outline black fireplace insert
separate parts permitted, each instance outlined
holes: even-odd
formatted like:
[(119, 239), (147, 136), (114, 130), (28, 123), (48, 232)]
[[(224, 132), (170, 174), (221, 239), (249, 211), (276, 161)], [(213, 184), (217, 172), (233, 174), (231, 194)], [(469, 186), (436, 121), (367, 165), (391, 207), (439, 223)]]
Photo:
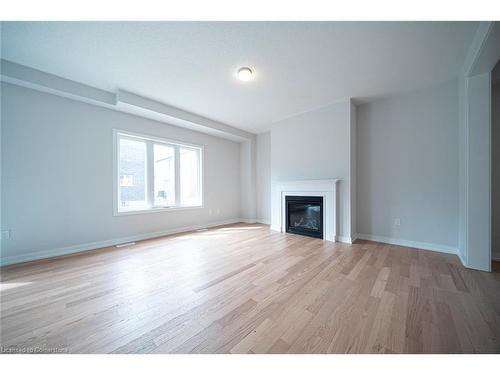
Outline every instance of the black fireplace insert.
[(323, 197), (311, 196), (285, 196), (286, 210), (286, 232), (314, 237), (319, 238), (323, 238)]

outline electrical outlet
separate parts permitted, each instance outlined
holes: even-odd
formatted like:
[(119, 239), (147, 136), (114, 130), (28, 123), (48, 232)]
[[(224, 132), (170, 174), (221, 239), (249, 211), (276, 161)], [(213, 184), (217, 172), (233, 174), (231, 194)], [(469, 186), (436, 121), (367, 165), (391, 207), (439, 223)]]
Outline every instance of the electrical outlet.
[(0, 231), (0, 239), (5, 240), (10, 239), (10, 230), (2, 230), (4, 231)]
[(394, 221), (394, 225), (397, 226), (401, 226), (401, 219), (399, 218), (395, 218)]

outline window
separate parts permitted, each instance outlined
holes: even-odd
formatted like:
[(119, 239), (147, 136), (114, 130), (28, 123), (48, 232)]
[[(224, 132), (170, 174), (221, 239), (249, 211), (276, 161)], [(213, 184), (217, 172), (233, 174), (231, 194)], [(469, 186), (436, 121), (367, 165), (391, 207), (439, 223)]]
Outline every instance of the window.
[(163, 139), (119, 131), (115, 131), (116, 160), (115, 165), (115, 193), (115, 214), (202, 206), (202, 147), (183, 144)]
[(182, 205), (201, 205), (200, 197), (201, 187), (200, 183), (199, 156), (199, 150), (184, 148), (180, 147), (180, 201)]
[[(120, 174), (120, 186), (119, 190), (120, 200), (120, 209), (130, 209), (143, 207), (147, 204), (146, 183), (146, 142), (138, 140), (124, 138), (120, 140), (119, 156), (120, 164), (119, 172)], [(135, 180), (135, 183), (129, 183)]]
[(175, 206), (176, 202), (175, 195), (175, 148), (171, 146), (159, 144), (153, 144), (154, 166), (154, 205), (162, 205)]

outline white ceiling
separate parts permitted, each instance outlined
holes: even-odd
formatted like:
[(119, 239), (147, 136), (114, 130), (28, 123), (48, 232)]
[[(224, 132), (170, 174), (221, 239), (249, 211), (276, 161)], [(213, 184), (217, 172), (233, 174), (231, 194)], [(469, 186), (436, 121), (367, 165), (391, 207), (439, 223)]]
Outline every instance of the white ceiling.
[[(123, 89), (252, 132), (265, 131), (275, 122), (298, 113), (321, 107), (350, 96), (363, 100), (418, 88), (451, 78), (459, 72), (478, 22), (173, 22), (2, 22), (2, 58), (109, 91)], [(240, 66), (252, 66), (256, 72), (256, 79), (248, 84), (236, 81), (235, 72)]]

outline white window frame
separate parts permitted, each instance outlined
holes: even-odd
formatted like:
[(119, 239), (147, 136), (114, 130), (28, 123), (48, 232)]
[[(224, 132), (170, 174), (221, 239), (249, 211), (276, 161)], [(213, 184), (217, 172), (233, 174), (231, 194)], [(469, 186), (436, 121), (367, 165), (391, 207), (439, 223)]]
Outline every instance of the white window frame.
[[(204, 207), (204, 188), (203, 169), (204, 147), (201, 145), (191, 144), (174, 140), (117, 129), (113, 129), (113, 215), (117, 216), (169, 211), (192, 209), (199, 209)], [(146, 142), (146, 195), (147, 207), (143, 208), (134, 208), (126, 210), (122, 210), (119, 205), (120, 193), (120, 167), (119, 169), (120, 138), (126, 138), (144, 141)], [(154, 178), (153, 147), (154, 143), (163, 144), (174, 148), (175, 154), (175, 205), (166, 207), (164, 206), (155, 206), (154, 201)], [(180, 147), (199, 151), (199, 180), (201, 201), (201, 205), (189, 206), (184, 206), (180, 204)]]

